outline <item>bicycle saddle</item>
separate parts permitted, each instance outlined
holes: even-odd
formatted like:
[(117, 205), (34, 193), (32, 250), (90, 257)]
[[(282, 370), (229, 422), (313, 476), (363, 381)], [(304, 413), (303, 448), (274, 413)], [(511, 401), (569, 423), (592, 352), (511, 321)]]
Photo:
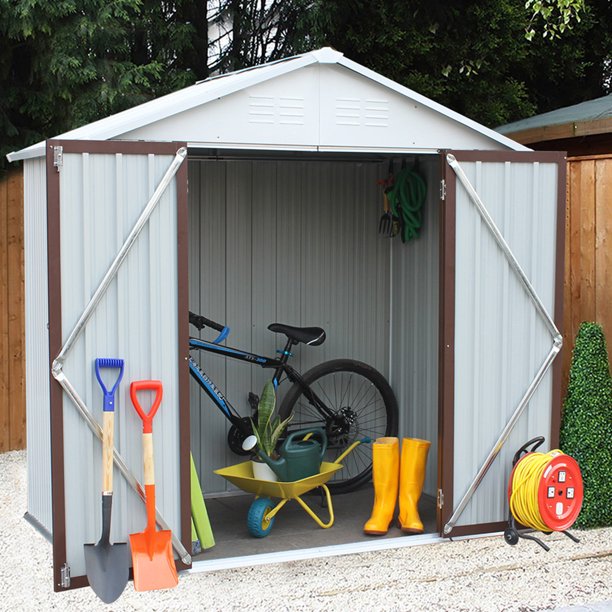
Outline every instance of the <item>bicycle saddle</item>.
[(296, 344), (301, 342), (311, 346), (319, 345), (323, 343), (326, 337), (325, 331), (321, 328), (317, 327), (295, 327), (277, 323), (268, 325), (268, 329), (275, 333), (283, 333)]

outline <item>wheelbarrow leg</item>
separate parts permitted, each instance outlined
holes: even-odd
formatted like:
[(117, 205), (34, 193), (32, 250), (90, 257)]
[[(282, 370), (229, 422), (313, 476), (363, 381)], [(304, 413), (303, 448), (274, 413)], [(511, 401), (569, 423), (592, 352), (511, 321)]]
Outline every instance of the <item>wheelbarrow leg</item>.
[(302, 507), (306, 512), (320, 527), (325, 529), (331, 527), (334, 522), (334, 518), (333, 506), (330, 493), (328, 488), (325, 484), (319, 486), (321, 486), (325, 493), (327, 505), (329, 512), (329, 521), (325, 524), (302, 499), (302, 498), (298, 496), (294, 498)]

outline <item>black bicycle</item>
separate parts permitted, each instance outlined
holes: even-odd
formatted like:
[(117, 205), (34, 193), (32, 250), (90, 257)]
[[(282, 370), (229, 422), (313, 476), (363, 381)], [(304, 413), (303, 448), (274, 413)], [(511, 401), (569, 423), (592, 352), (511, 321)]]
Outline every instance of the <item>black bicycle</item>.
[[(322, 345), (326, 337), (325, 331), (318, 327), (296, 327), (275, 323), (268, 326), (269, 331), (285, 335), (287, 339), (279, 358), (272, 358), (221, 345), (229, 335), (230, 329), (203, 316), (189, 312), (189, 322), (199, 330), (208, 327), (220, 333), (212, 342), (189, 337), (190, 350), (201, 350), (275, 370), (272, 379), (275, 389), (286, 380), (292, 383), (278, 410), (282, 420), (293, 414), (288, 432), (309, 427), (324, 427), (328, 438), (328, 448), (325, 461), (333, 461), (354, 441), (367, 437), (373, 440), (379, 437), (398, 435), (398, 406), (393, 391), (382, 374), (367, 364), (352, 359), (336, 359), (319, 364), (302, 375), (288, 364), (292, 348), (300, 343), (310, 346)], [(189, 369), (192, 377), (231, 423), (227, 439), (230, 450), (239, 455), (249, 454), (242, 447), (242, 442), (252, 431), (250, 419), (239, 414), (190, 354)], [(337, 493), (348, 492), (370, 480), (372, 468), (371, 451), (367, 445), (360, 445), (343, 460), (343, 468), (329, 484), (329, 489)], [(249, 392), (249, 402), (254, 419), (259, 397)]]

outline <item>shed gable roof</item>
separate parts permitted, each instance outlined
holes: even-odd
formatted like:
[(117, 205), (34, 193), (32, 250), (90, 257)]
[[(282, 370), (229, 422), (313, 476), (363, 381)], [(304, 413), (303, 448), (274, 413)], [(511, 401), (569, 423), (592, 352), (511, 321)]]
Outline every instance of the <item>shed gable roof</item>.
[[(184, 140), (195, 146), (235, 146), (297, 148), (365, 148), (372, 149), (503, 148), (526, 150), (523, 146), (399, 84), (344, 57), (341, 53), (328, 47), (298, 56), (211, 78), (175, 92), (59, 135), (57, 139), (74, 140), (144, 139), (149, 140)], [(247, 139), (240, 140), (232, 134), (218, 130), (214, 134), (205, 131), (206, 124), (220, 127), (223, 123), (238, 129), (239, 114), (248, 125)], [(12, 161), (45, 155), (45, 143), (41, 142), (7, 156)], [(296, 128), (301, 104), (318, 104), (305, 126), (301, 137)], [(270, 102), (266, 87), (286, 92), (279, 97), (287, 102), (284, 109), (277, 98)], [(270, 138), (270, 112), (282, 118), (274, 126), (274, 137)], [(387, 138), (381, 129), (372, 140), (373, 128), (382, 127), (385, 117), (394, 121), (387, 121)], [(405, 111), (391, 117), (387, 98), (392, 99), (394, 106)], [(351, 92), (355, 87), (364, 89), (365, 99)], [(314, 78), (322, 78), (326, 83), (307, 83)], [(303, 95), (294, 95), (298, 86), (303, 85)], [(406, 114), (410, 108), (417, 111), (417, 117)], [(196, 125), (204, 132), (204, 137), (199, 137)], [(259, 116), (257, 121), (257, 99), (259, 95)], [(320, 76), (312, 77), (317, 66)], [(421, 135), (415, 139), (415, 127)], [(438, 122), (438, 138), (434, 133)], [(331, 134), (337, 130), (336, 140)], [(225, 122), (219, 117), (225, 113)]]

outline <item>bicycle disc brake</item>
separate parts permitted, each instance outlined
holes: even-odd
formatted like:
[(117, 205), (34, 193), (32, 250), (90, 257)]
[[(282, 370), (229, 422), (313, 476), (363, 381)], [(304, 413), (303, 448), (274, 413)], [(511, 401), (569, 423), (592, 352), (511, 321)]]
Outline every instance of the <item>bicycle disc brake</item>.
[(349, 407), (343, 407), (336, 413), (328, 424), (327, 431), (328, 439), (330, 446), (335, 446), (343, 448), (353, 441), (356, 437), (357, 414)]

